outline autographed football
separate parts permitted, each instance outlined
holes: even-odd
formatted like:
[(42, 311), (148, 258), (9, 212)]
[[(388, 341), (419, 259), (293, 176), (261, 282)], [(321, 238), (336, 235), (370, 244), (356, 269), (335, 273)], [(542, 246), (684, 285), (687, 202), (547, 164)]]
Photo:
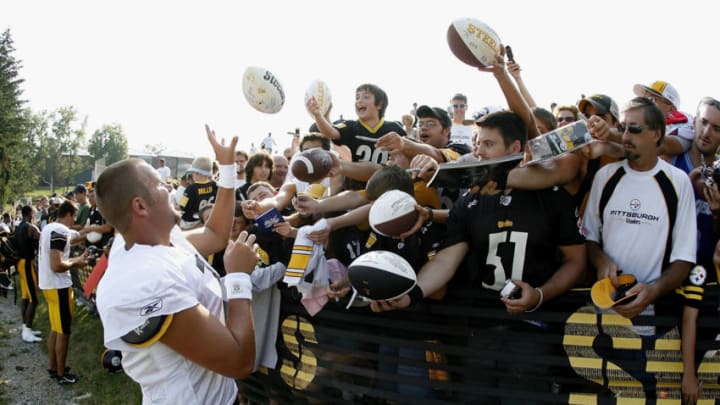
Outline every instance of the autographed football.
[(305, 104), (307, 105), (308, 100), (313, 96), (317, 102), (320, 109), (321, 114), (325, 116), (330, 108), (332, 100), (330, 91), (326, 83), (321, 80), (314, 80), (310, 85), (307, 90), (305, 94)]
[(501, 42), (499, 37), (493, 29), (483, 22), (473, 18), (461, 18), (452, 22), (447, 31), (447, 41), (451, 51), (458, 59), (467, 64), (476, 67), (486, 67), (492, 65), (495, 60), (495, 56), (499, 51), (501, 46)]
[(283, 106), (285, 101), (285, 95), (282, 86), (279, 81), (270, 71), (260, 67), (251, 66), (246, 69), (243, 75), (242, 84), (243, 93), (248, 103), (255, 109), (261, 112), (270, 114), (279, 112)]
[(408, 293), (416, 284), (416, 275), (411, 265), (402, 257), (395, 253), (387, 251), (371, 251), (360, 256), (351, 263), (348, 269), (350, 282), (359, 295), (375, 300), (389, 300), (398, 298)]
[(416, 201), (413, 196), (405, 192), (398, 190), (389, 190), (382, 194), (372, 205), (369, 212), (369, 224), (374, 231), (384, 236), (392, 237), (396, 237), (411, 229), (417, 221), (419, 214), (415, 207)]

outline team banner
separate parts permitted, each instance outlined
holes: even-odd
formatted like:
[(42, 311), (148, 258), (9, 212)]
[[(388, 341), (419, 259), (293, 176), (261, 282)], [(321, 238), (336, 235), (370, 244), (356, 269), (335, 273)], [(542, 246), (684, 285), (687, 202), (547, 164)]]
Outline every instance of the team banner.
[[(620, 404), (681, 403), (682, 366), (679, 325), (681, 309), (637, 317), (631, 321), (609, 310), (598, 310), (591, 302), (589, 289), (574, 290), (535, 312), (511, 317), (498, 302), (497, 293), (457, 290), (442, 302), (425, 301), (408, 310), (377, 314), (364, 307), (345, 308), (347, 302), (331, 302), (313, 317), (308, 315), (293, 288), (283, 291), (280, 328), (277, 343), (279, 361), (274, 369), (262, 368), (240, 384), (241, 392), (252, 401), (273, 398), (283, 403), (305, 402), (320, 403), (383, 403), (388, 400), (403, 403), (490, 403), (497, 402), (530, 403)], [(701, 403), (711, 404), (720, 396), (720, 357), (715, 351), (720, 345), (716, 340), (720, 325), (718, 306), (720, 295), (715, 285), (707, 289), (699, 320), (695, 362), (702, 389)]]

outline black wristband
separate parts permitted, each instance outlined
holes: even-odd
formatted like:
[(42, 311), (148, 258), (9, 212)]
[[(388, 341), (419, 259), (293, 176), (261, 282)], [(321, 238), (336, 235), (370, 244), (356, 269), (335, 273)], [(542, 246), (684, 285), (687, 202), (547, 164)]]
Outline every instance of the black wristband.
[(419, 285), (416, 284), (414, 288), (408, 293), (408, 295), (410, 299), (410, 304), (411, 308), (413, 306), (424, 299), (424, 294), (422, 290)]
[(430, 207), (426, 207), (426, 211), (428, 212), (429, 217), (427, 221), (428, 222), (432, 222), (433, 220), (434, 215), (433, 214), (433, 209)]

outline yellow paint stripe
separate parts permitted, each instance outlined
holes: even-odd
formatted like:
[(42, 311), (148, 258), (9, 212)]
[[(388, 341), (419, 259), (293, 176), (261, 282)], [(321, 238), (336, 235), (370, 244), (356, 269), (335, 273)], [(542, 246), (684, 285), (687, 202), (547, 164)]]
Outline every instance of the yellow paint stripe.
[[(575, 313), (568, 319), (567, 324), (588, 324), (595, 325), (597, 321), (597, 314), (593, 313)], [(630, 326), (631, 322), (627, 319), (619, 315), (615, 314), (603, 314), (601, 320), (602, 318), (602, 325), (609, 325)]]
[(569, 395), (568, 404), (585, 405), (592, 405), (597, 404), (597, 396), (594, 394), (578, 394), (572, 393)]
[[(592, 347), (594, 342), (595, 336), (564, 335), (563, 345), (570, 345), (579, 346)], [(612, 339), (614, 348), (621, 349), (641, 349), (642, 343), (640, 338), (621, 338), (613, 337)]]
[(655, 341), (655, 349), (660, 350), (675, 351), (680, 350), (680, 343), (681, 345), (680, 339), (660, 339)]

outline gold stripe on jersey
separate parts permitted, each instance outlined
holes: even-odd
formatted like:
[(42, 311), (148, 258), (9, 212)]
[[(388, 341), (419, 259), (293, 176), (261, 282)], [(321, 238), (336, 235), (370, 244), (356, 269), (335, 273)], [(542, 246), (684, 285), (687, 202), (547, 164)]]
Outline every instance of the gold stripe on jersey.
[(160, 340), (164, 335), (171, 324), (172, 320), (173, 320), (174, 314), (167, 314), (165, 318), (155, 334), (148, 339), (144, 342), (136, 344), (129, 343), (132, 347), (143, 348), (148, 347)]
[(358, 119), (357, 122), (366, 129), (369, 133), (374, 134), (382, 127), (385, 122), (384, 119), (380, 119), (376, 126), (371, 128), (364, 122)]

